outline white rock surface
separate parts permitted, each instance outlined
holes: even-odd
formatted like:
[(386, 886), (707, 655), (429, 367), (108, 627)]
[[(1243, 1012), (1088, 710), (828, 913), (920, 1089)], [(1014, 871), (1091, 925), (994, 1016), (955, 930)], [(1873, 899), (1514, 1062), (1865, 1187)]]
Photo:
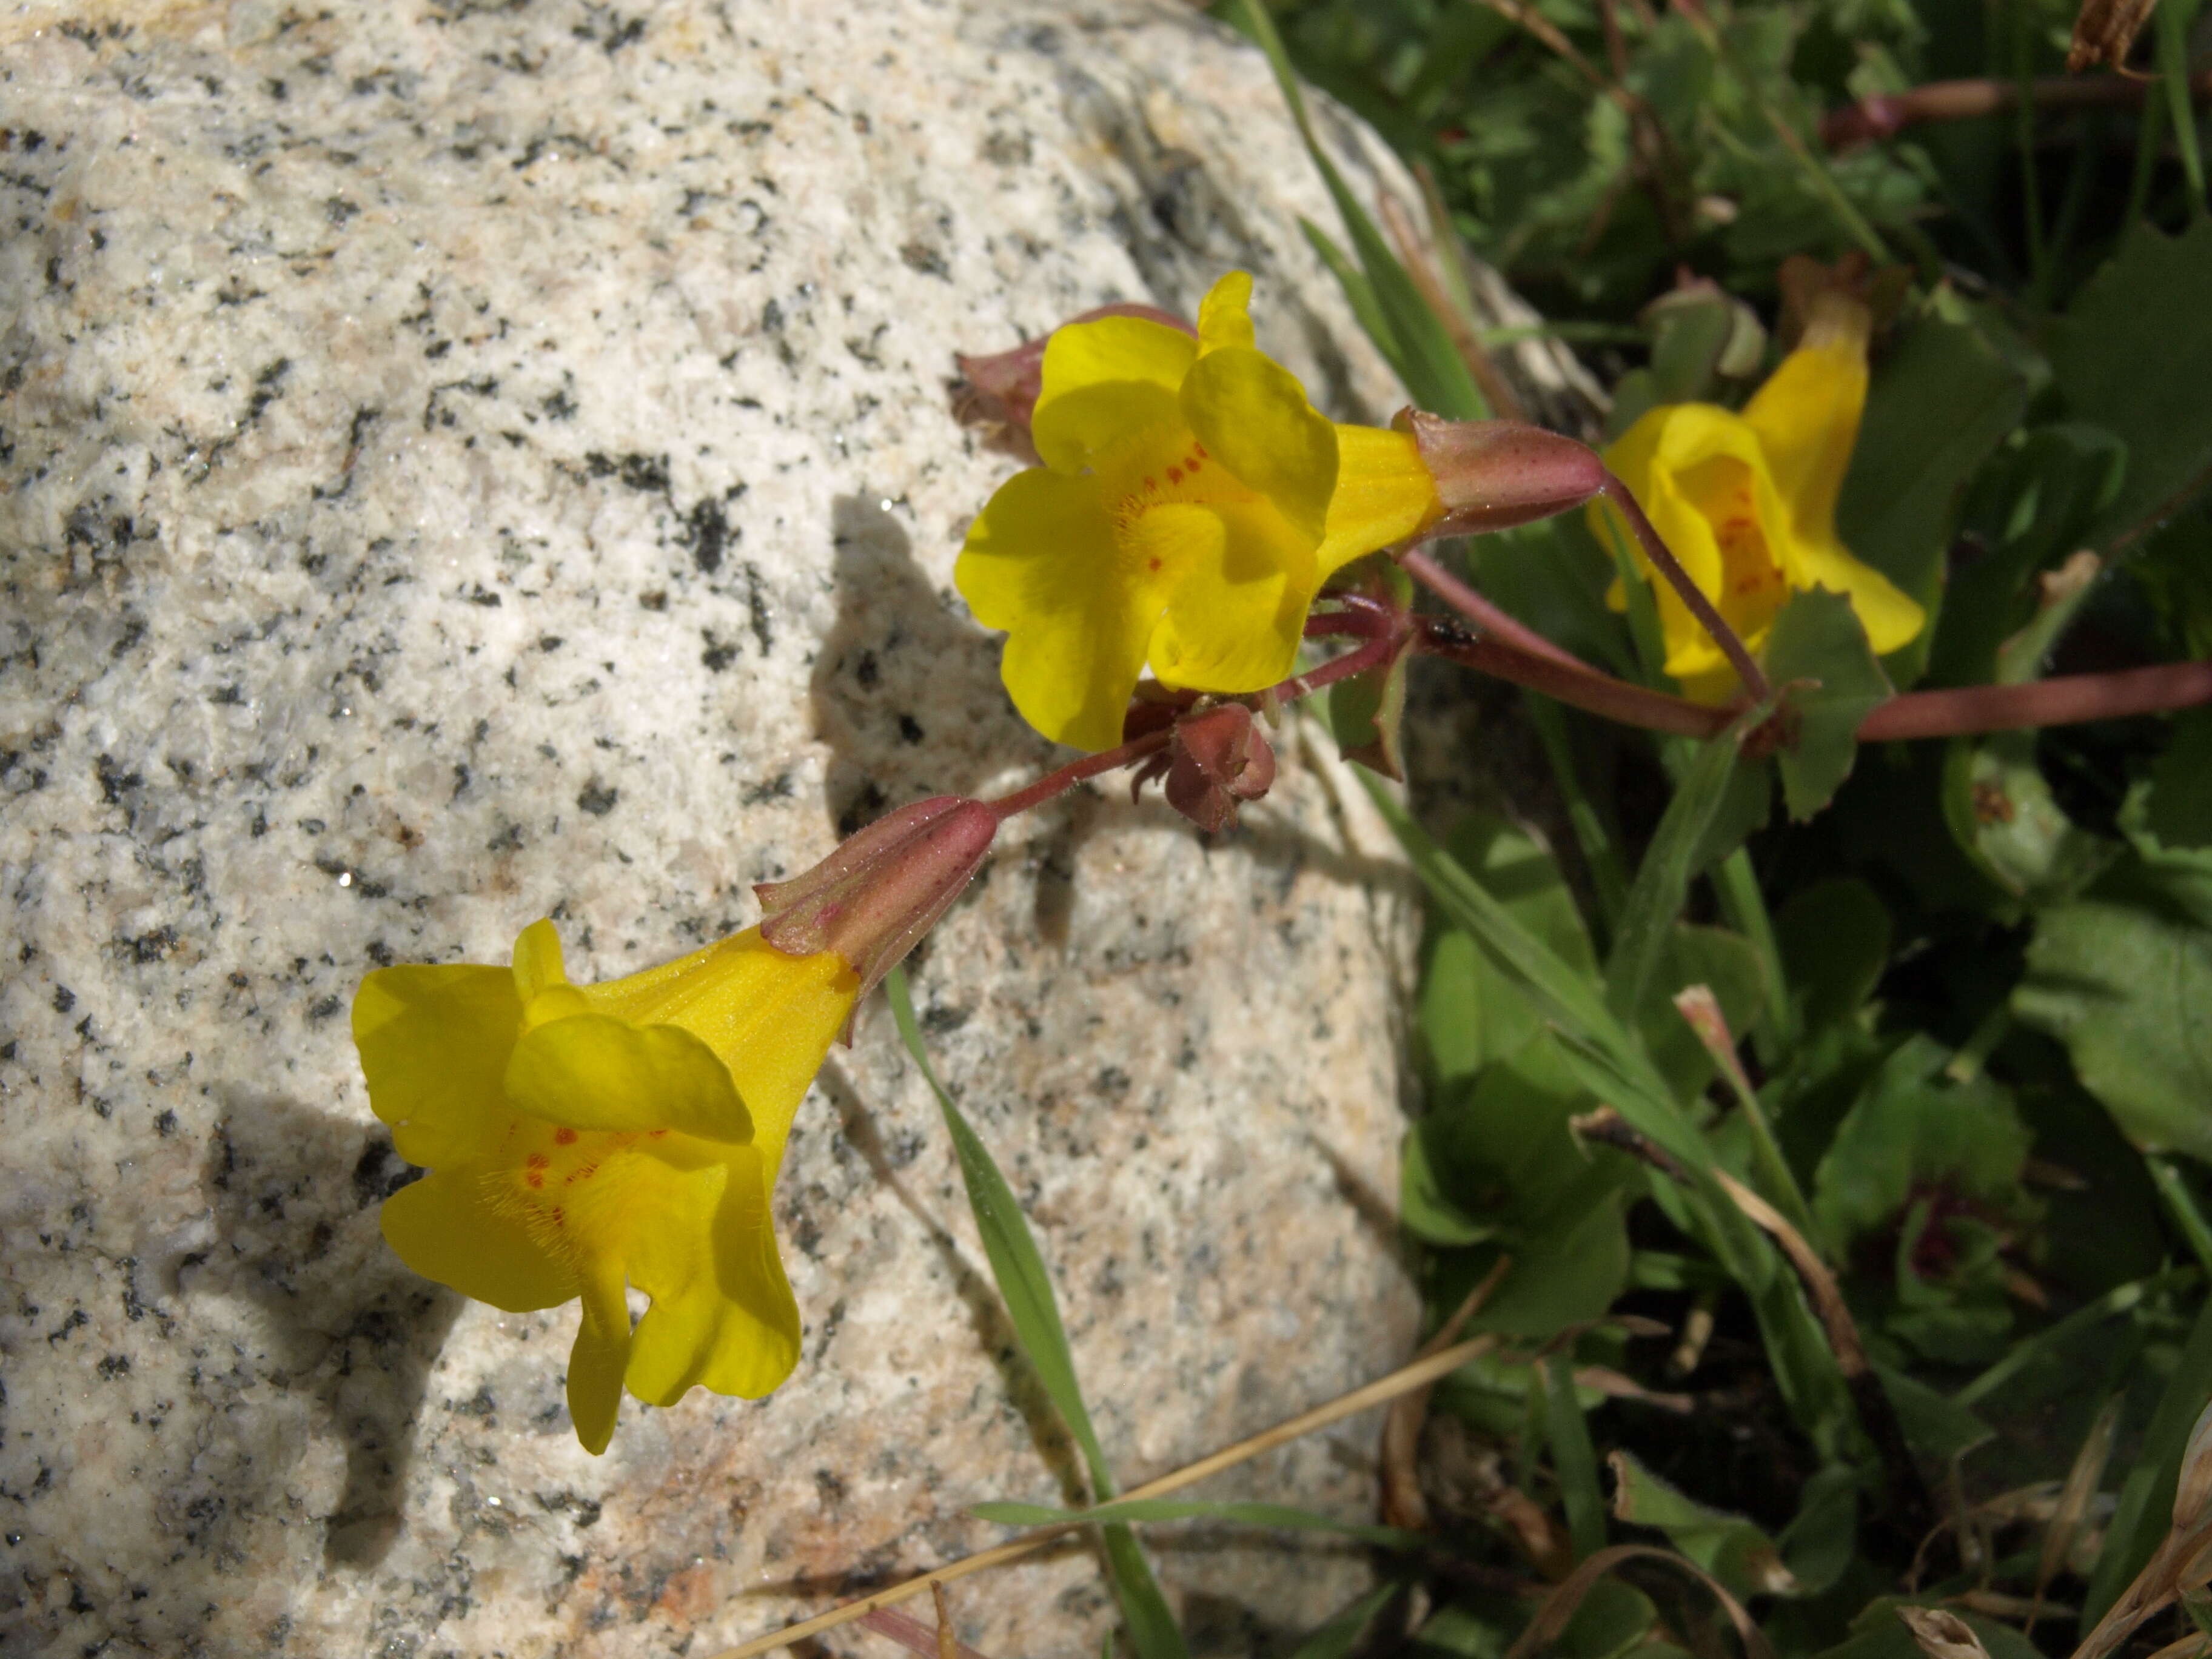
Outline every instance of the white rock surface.
[[(1018, 783), (1048, 756), (1013, 716), (949, 576), (965, 523), (1008, 468), (951, 418), (951, 353), (996, 348), (1116, 297), (1188, 308), (1226, 265), (1258, 273), (1263, 339), (1340, 419), (1386, 415), (1394, 389), (1296, 228), (1332, 218), (1256, 55), (1181, 5), (879, 3), (229, 4), (18, 5), (0, 26), (0, 1649), (56, 1654), (699, 1655), (999, 1537), (962, 1510), (992, 1495), (1060, 1500), (1073, 1468), (997, 1313), (939, 1125), (878, 1007), (802, 1112), (776, 1210), (808, 1333), (798, 1374), (769, 1401), (626, 1408), (607, 1458), (579, 1450), (560, 1400), (574, 1310), (507, 1317), (411, 1277), (378, 1239), (374, 1206), (405, 1175), (370, 1115), (345, 1030), (353, 988), (379, 962), (501, 959), (523, 924), (552, 913), (580, 976), (626, 972), (751, 921), (750, 883), (800, 867), (886, 802)], [(1030, 1207), (1109, 1453), (1134, 1482), (1334, 1395), (1405, 1358), (1415, 1308), (1391, 1232), (1409, 893), (1356, 792), (1286, 742), (1285, 782), (1243, 835), (1209, 847), (1162, 809), (1107, 790), (1026, 820), (917, 972), (939, 1060)], [(1158, 1559), (1201, 1652), (1266, 1650), (1359, 1589), (1364, 1564), (1326, 1545), (1163, 1536)], [(1111, 1616), (1094, 1556), (1079, 1548), (962, 1588), (962, 1633), (990, 1653), (1092, 1655)], [(1364, 1514), (1373, 1422), (1299, 1444), (1211, 1489)]]

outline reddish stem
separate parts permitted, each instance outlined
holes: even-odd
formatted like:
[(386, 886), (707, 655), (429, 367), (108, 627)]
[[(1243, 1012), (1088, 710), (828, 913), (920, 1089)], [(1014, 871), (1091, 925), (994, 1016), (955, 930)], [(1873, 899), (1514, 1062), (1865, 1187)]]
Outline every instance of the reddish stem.
[(1626, 724), (1676, 735), (1705, 738), (1724, 728), (1738, 711), (1733, 707), (1712, 708), (1621, 681), (1583, 665), (1567, 668), (1553, 657), (1530, 653), (1504, 641), (1472, 638), (1449, 619), (1423, 618), (1424, 629), (1416, 644), (1424, 653), (1441, 656), (1552, 696), (1557, 700)]
[(1524, 654), (1547, 658), (1574, 672), (1603, 678), (1602, 672), (1522, 623), (1449, 572), (1424, 550), (1417, 548), (1400, 556), (1400, 565), (1478, 626), (1485, 634)]
[(1050, 800), (1090, 778), (1146, 758), (1168, 746), (1172, 736), (1172, 727), (1153, 732), (1110, 750), (1084, 757), (1048, 774), (1024, 788), (986, 803), (1002, 821)]
[(2029, 683), (1914, 692), (1898, 696), (1872, 711), (1857, 731), (1861, 742), (1956, 736), (2172, 711), (2212, 702), (2212, 662), (2186, 662), (2101, 674), (2073, 675)]
[(1627, 486), (1608, 470), (1602, 492), (1627, 521), (1648, 561), (1658, 570), (1728, 658), (1753, 702), (1764, 702), (1771, 695), (1771, 686), (1743, 642), (1676, 560)]

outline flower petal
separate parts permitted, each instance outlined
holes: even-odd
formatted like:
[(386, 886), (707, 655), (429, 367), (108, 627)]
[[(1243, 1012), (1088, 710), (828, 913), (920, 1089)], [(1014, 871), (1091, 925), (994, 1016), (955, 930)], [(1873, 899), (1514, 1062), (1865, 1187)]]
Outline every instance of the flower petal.
[(1379, 428), (1340, 425), (1335, 428), (1338, 448), (1337, 483), (1328, 502), (1324, 538), (1316, 556), (1318, 578), (1323, 581), (1349, 561), (1410, 538), (1443, 512), (1436, 485), (1411, 434)]
[(618, 1414), (624, 1374), (632, 1346), (631, 1328), (620, 1270), (611, 1262), (604, 1265), (582, 1288), (581, 1322), (571, 1352), (565, 1393), (579, 1440), (589, 1453), (601, 1455), (610, 1442)]
[(1173, 398), (1198, 353), (1198, 343), (1180, 331), (1139, 318), (1111, 317), (1063, 327), (1049, 337), (1042, 367), (1042, 389), (1031, 416), (1031, 439), (1046, 465), (1064, 473), (1076, 473), (1091, 465), (1096, 452), (1134, 427), (1176, 418)]
[(1249, 313), (1254, 281), (1249, 273), (1232, 270), (1218, 279), (1201, 301), (1198, 317), (1198, 343), (1200, 355), (1227, 347), (1255, 348), (1255, 337)]
[(440, 1166), (474, 1154), (507, 1117), (501, 1079), (520, 1025), (521, 1011), (512, 974), (506, 969), (478, 964), (381, 968), (367, 975), (353, 1004), (351, 1024), (374, 1113), (392, 1127), (399, 1155), (413, 1164)]
[(955, 572), (956, 583), (983, 626), (1007, 629), (1001, 677), (1024, 718), (1048, 738), (1092, 750), (1109, 749), (1120, 741), (1124, 714), (1168, 590), (1167, 571), (1126, 570), (1098, 482), (1031, 468), (1000, 487), (971, 527)]
[(1157, 508), (1145, 516), (1146, 527), (1171, 514), (1189, 516), (1194, 549), (1200, 514), (1212, 529), (1199, 556), (1188, 560), (1151, 642), (1149, 659), (1161, 683), (1186, 689), (1232, 694), (1263, 690), (1290, 673), (1318, 580), (1310, 545), (1266, 501)]
[(1813, 541), (1832, 541), (1835, 508), (1852, 453), (1867, 396), (1869, 376), (1864, 350), (1838, 343), (1800, 348), (1786, 357), (1744, 409), (1742, 419), (1757, 435), (1794, 526), (1801, 537)]
[(1184, 417), (1207, 452), (1247, 487), (1268, 497), (1286, 521), (1316, 547), (1322, 538), (1338, 471), (1337, 429), (1312, 409), (1297, 377), (1255, 349), (1226, 345), (1205, 354), (1183, 381), (1180, 399)]
[(543, 918), (526, 927), (517, 939), (511, 960), (520, 1003), (526, 1007), (535, 998), (551, 989), (568, 987), (562, 951), (556, 929), (550, 918)]
[(638, 1025), (609, 1013), (586, 1012), (550, 1021), (528, 1031), (513, 1049), (503, 1079), (507, 1097), (515, 1109), (537, 1119), (580, 1130), (676, 1131), (710, 1141), (742, 1144), (752, 1139), (752, 1120), (723, 1060), (698, 1036), (672, 1024)]
[(379, 1219), (385, 1239), (413, 1272), (507, 1311), (521, 1312), (557, 1305), (579, 1294), (581, 1282), (563, 1256), (546, 1249), (533, 1235), (522, 1213), (492, 1201), (489, 1188), (477, 1166), (437, 1170), (393, 1194), (382, 1206)]
[(660, 1229), (629, 1261), (630, 1279), (653, 1297), (653, 1306), (637, 1327), (626, 1375), (630, 1391), (655, 1405), (672, 1405), (693, 1386), (702, 1384), (720, 1394), (758, 1399), (787, 1377), (799, 1355), (799, 1317), (775, 1245), (769, 1208), (768, 1172), (755, 1148), (730, 1149), (720, 1170), (693, 1172), (668, 1188), (662, 1212), (678, 1224)]

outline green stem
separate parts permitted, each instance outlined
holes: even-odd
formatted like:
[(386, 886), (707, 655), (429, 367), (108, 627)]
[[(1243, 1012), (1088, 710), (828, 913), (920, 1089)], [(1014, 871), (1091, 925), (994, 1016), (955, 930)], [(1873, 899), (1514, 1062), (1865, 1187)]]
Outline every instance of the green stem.
[(2145, 1162), (2176, 1225), (2203, 1266), (2212, 1273), (2212, 1225), (2209, 1225), (2183, 1173), (2167, 1156), (2147, 1155)]
[(1782, 964), (1777, 936), (1747, 850), (1739, 846), (1712, 871), (1711, 884), (1725, 920), (1752, 947), (1756, 956), (1765, 1006), (1752, 1031), (1761, 1061), (1772, 1068), (1793, 1048), (1797, 1036), (1796, 1012)]
[(2203, 217), (2207, 211), (2205, 173), (2199, 146), (2188, 70), (2188, 31), (2197, 7), (2182, 0), (2161, 0), (2156, 9), (2156, 52), (2160, 77), (2166, 90), (2168, 117), (2175, 130), (2183, 169), (2190, 186), (2191, 221)]
[(1563, 799), (1570, 824), (1589, 871), (1607, 943), (1611, 941), (1627, 898), (1629, 880), (1620, 849), (1582, 784), (1573, 757), (1571, 738), (1560, 703), (1534, 691), (1525, 693), (1524, 706), (1543, 745)]
[(2155, 98), (2147, 98), (2142, 105), (2126, 214), (2123, 222), (2122, 237), (2131, 237), (2142, 221), (2155, 167), (2160, 128), (2166, 114), (2166, 103)]

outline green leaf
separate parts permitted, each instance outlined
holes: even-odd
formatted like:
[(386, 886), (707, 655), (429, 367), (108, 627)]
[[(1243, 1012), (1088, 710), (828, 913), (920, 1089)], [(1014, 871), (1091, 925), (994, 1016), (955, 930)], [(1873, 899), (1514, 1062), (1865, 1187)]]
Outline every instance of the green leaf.
[(993, 1500), (971, 1505), (969, 1512), (984, 1520), (1004, 1525), (1029, 1528), (1074, 1523), (1153, 1523), (1189, 1519), (1213, 1520), (1267, 1529), (1328, 1532), (1389, 1548), (1424, 1551), (1432, 1548), (1435, 1541), (1422, 1533), (1344, 1521), (1301, 1508), (1269, 1503), (1158, 1498), (1116, 1499), (1089, 1509), (1070, 1510), (1019, 1502)]
[(1464, 1247), (1483, 1243), (1497, 1236), (1498, 1226), (1479, 1219), (1459, 1206), (1444, 1191), (1434, 1170), (1427, 1149), (1428, 1139), (1418, 1126), (1404, 1139), (1401, 1161), (1400, 1224), (1424, 1243), (1441, 1247)]
[(1273, 70), (1290, 113), (1338, 210), (1364, 271), (1374, 302), (1372, 309), (1386, 324), (1387, 332), (1374, 337), (1400, 369), (1409, 392), (1420, 407), (1454, 419), (1485, 419), (1491, 412), (1443, 324), (1429, 306), (1315, 135), (1294, 70), (1267, 9), (1254, 0), (1233, 0), (1227, 9), (1228, 20), (1260, 46)]
[(2118, 255), (2082, 289), (2061, 328), (2051, 356), (2057, 384), (2071, 415), (2111, 429), (2128, 446), (2128, 473), (2116, 497), (2098, 520), (2093, 543), (2104, 549), (2170, 513), (2212, 471), (2212, 403), (2204, 394), (2212, 380), (2212, 332), (2203, 326), (2204, 297), (2212, 291), (2212, 222), (2201, 218), (2177, 239), (2140, 227), (2123, 240)]
[(1715, 1060), (1673, 1002), (1674, 994), (1692, 985), (1705, 985), (1715, 994), (1731, 1032), (1741, 1039), (1758, 1020), (1764, 1006), (1763, 969), (1755, 948), (1743, 936), (1723, 928), (1679, 922), (1670, 930), (1662, 964), (1639, 1012), (1638, 1028), (1653, 1063), (1679, 1097), (1693, 1097), (1702, 1093), (1717, 1074)]
[(2152, 770), (2147, 808), (2146, 827), (2167, 849), (2197, 850), (2212, 848), (2212, 708), (2198, 708), (2173, 715), (2171, 743)]
[(2004, 1089), (1984, 1073), (1960, 1084), (1936, 1079), (1902, 1079), (1885, 1070), (1845, 1118), (1819, 1167), (1814, 1206), (1824, 1234), (1839, 1246), (1892, 1228), (1915, 1197), (1938, 1188), (1983, 1211), (2008, 1217), (2020, 1213), (2026, 1200), (2019, 1182), (2032, 1139)]
[(2193, 854), (2160, 853), (2128, 860), (2079, 899), (2043, 910), (2027, 951), (2026, 975), (2012, 996), (2015, 1015), (2065, 1044), (2081, 1083), (2100, 1100), (2133, 1143), (2143, 1152), (2177, 1151), (2212, 1160), (2212, 858)]
[[(2029, 392), (2027, 378), (1975, 325), (1924, 318), (1905, 331), (1872, 378), (1869, 401), (1838, 507), (1838, 528), (1844, 546), (1934, 611), (1941, 591), (1943, 555), (1958, 498), (1976, 470), (2019, 422)], [(1929, 646), (1927, 634), (1899, 653), (1892, 666), (1901, 683), (1912, 679)]]
[(1714, 1510), (1693, 1500), (1647, 1469), (1627, 1451), (1615, 1449), (1608, 1456), (1616, 1480), (1612, 1509), (1615, 1519), (1662, 1531), (1681, 1554), (1705, 1569), (1739, 1596), (1794, 1594), (1801, 1588), (1773, 1540), (1747, 1518)]
[(2170, 1529), (2181, 1460), (2193, 1426), (2212, 1393), (2212, 1299), (2200, 1309), (2188, 1340), (2166, 1383), (2121, 1491), (2083, 1604), (2081, 1628), (2087, 1632), (2142, 1570)]
[[(1851, 1638), (1817, 1656), (1815, 1659), (1928, 1659), (1907, 1627), (1895, 1614), (1896, 1607), (1923, 1605), (1914, 1599), (1883, 1596), (1869, 1604), (1853, 1622)], [(1981, 1641), (1990, 1659), (2039, 1659), (2040, 1650), (2015, 1628), (1952, 1605), (1942, 1609), (1962, 1618)]]
[(2084, 422), (2063, 422), (2029, 428), (1996, 458), (1976, 479), (1961, 514), (1961, 530), (1974, 533), (1989, 551), (1953, 570), (1932, 648), (1929, 678), (1946, 686), (1987, 684), (1996, 677), (1999, 647), (2030, 619), (2038, 600), (2029, 579), (2037, 572), (2081, 546), (2097, 516), (2114, 500), (2126, 470), (2126, 447), (2112, 432)]
[(1946, 1395), (1912, 1377), (1909, 1373), (1875, 1363), (1875, 1370), (1910, 1449), (1933, 1468), (1947, 1468), (1961, 1454), (1995, 1437), (1995, 1431), (1964, 1403)]
[[(1435, 1083), (1473, 1076), (1485, 1066), (1519, 1054), (1541, 1027), (1543, 1018), (1514, 976), (1498, 968), (1466, 931), (1443, 924), (1432, 928), (1419, 996), (1420, 1024)], [(1553, 855), (1528, 833), (1496, 814), (1472, 813), (1462, 820), (1450, 837), (1451, 854), (1510, 915), (1578, 971), (1595, 974), (1595, 957), (1574, 896)]]
[(1595, 1454), (1573, 1382), (1573, 1367), (1567, 1356), (1553, 1352), (1541, 1362), (1545, 1433), (1559, 1485), (1576, 1560), (1586, 1559), (1606, 1546), (1606, 1511), (1597, 1475)]
[(1385, 1582), (1362, 1595), (1308, 1635), (1291, 1654), (1288, 1659), (1348, 1659), (1358, 1649), (1360, 1639), (1376, 1614), (1403, 1590), (1402, 1584)]
[(1743, 742), (1744, 723), (1740, 720), (1704, 744), (1682, 776), (1650, 842), (1627, 898), (1607, 967), (1606, 998), (1608, 1007), (1618, 1018), (1631, 1018), (1640, 1007), (1685, 902), (1695, 860), (1727, 796)]
[(1850, 1567), (1856, 1557), (1860, 1475), (1852, 1467), (1839, 1463), (1825, 1466), (1806, 1483), (1798, 1511), (1777, 1541), (1785, 1566), (1796, 1582), (1799, 1594), (1815, 1596), (1835, 1585)]
[(1889, 910), (1869, 884), (1853, 878), (1838, 878), (1815, 883), (1794, 893), (1776, 915), (1775, 927), (1789, 981), (1805, 1030), (1814, 1031), (1851, 1019), (1873, 992), (1888, 963), (1893, 932)]
[(2039, 904), (2070, 897), (2096, 878), (2121, 852), (2118, 843), (2077, 827), (2059, 805), (2036, 761), (2036, 737), (2033, 732), (2001, 732), (1978, 742), (1958, 738), (1947, 746), (1942, 802), (1947, 823), (1962, 851), (1982, 874), (2008, 895)]
[[(998, 1290), (1024, 1352), (1085, 1458), (1094, 1491), (1103, 1499), (1113, 1496), (1114, 1482), (1083, 1398), (1048, 1272), (1016, 1199), (992, 1157), (933, 1072), (927, 1054), (902, 968), (892, 969), (884, 985), (902, 1041), (933, 1091), (951, 1138), (970, 1206)], [(1102, 1534), (1116, 1595), (1139, 1659), (1186, 1659), (1188, 1650), (1147, 1560), (1126, 1526), (1109, 1525)]]
[(1806, 680), (1817, 683), (1787, 693), (1782, 718), (1787, 732), (1777, 757), (1790, 816), (1802, 823), (1823, 809), (1853, 769), (1858, 726), (1870, 711), (1893, 696), (1893, 688), (1868, 643), (1864, 629), (1847, 598), (1819, 588), (1794, 593), (1776, 617), (1765, 650), (1764, 666), (1778, 688)]

